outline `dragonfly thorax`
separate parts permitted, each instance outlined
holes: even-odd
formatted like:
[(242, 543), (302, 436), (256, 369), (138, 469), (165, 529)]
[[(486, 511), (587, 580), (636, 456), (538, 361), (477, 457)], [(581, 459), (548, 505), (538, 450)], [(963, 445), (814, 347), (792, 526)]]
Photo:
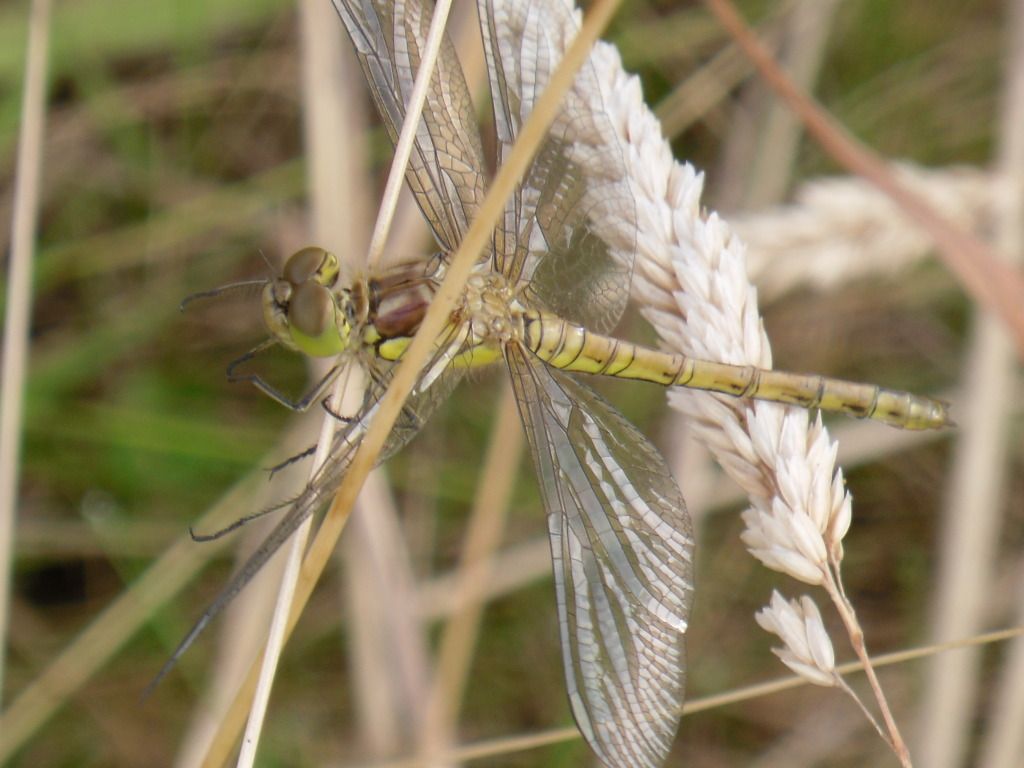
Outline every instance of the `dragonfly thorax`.
[(295, 252), (287, 261), (281, 276), (268, 282), (263, 292), (263, 310), (265, 323), (275, 338), (287, 347), (312, 356), (323, 357), (335, 356), (349, 348), (353, 327), (356, 322), (356, 308), (348, 289), (335, 289), (339, 273), (339, 262), (332, 253), (317, 247), (308, 247)]
[(476, 343), (493, 344), (504, 344), (521, 335), (521, 320), (520, 315), (522, 308), (504, 276), (498, 273), (482, 271), (471, 275), (467, 283), (463, 301), (456, 315), (462, 314), (469, 320), (472, 337)]

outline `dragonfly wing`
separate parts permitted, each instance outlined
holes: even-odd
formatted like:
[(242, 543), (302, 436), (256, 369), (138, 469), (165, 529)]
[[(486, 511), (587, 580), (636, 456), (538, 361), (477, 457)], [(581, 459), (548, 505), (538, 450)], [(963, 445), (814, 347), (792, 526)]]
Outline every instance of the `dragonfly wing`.
[[(475, 113), (463, 73), (453, 46), (445, 34), (430, 85), (405, 179), (439, 243), (446, 252), (454, 251), (483, 199), (485, 186), (483, 157)], [(396, 142), (403, 122), (431, 20), (430, 5), (413, 0), (334, 0), (334, 5), (353, 42), (375, 102), (392, 142)]]
[[(589, 63), (580, 70), (547, 137), (505, 213), (495, 235), (495, 266), (515, 285), (523, 283), (531, 302), (605, 333), (616, 324), (626, 305), (635, 253), (635, 233), (613, 225), (615, 221), (636, 219), (627, 213), (636, 205), (629, 187), (621, 145), (605, 109), (595, 73)], [(574, 33), (577, 26), (570, 5), (560, 0), (478, 0), (498, 137), (499, 159), (502, 163), (561, 58), (566, 36)]]
[(664, 461), (652, 444), (596, 393), (567, 376), (549, 368), (520, 348), (509, 346), (506, 356), (548, 515), (563, 655), (572, 711), (582, 733), (603, 762), (611, 768), (660, 766), (669, 750), (679, 720), (684, 691), (684, 636), (693, 594), (692, 563), (693, 537), (682, 497)]
[[(396, 370), (393, 366), (375, 366), (368, 368), (369, 380), (363, 405), (355, 416), (345, 421), (338, 420), (327, 459), (297, 496), (266, 511), (284, 510), (282, 518), (201, 615), (148, 687), (147, 692), (152, 690), (172, 668), (208, 625), (242, 590), (301, 525), (333, 496), (349, 467), (353, 457), (379, 407), (379, 403)], [(448, 366), (426, 386), (422, 383), (433, 366), (441, 364), (461, 351), (464, 336), (454, 327), (438, 339), (436, 349), (412, 393), (406, 401), (378, 459), (382, 462), (406, 445), (450, 394), (462, 377), (465, 369)]]
[[(392, 430), (385, 443), (378, 461), (382, 463), (402, 449), (423, 427), (439, 406), (449, 398), (452, 392), (464, 376), (466, 369), (449, 365), (427, 388), (414, 390), (406, 400)], [(390, 383), (395, 367), (393, 365), (384, 370), (378, 366), (373, 374), (374, 382), (367, 396), (368, 402), (379, 398)]]
[(334, 435), (331, 456), (318, 474), (318, 478), (328, 473), (334, 483), (313, 480), (297, 497), (265, 511), (272, 512), (278, 509), (285, 509), (282, 518), (208, 606), (171, 655), (146, 690), (147, 696), (168, 673), (209, 624), (248, 584), (301, 525), (322, 506), (334, 491), (348, 466), (363, 435), (372, 412), (368, 412), (341, 426)]

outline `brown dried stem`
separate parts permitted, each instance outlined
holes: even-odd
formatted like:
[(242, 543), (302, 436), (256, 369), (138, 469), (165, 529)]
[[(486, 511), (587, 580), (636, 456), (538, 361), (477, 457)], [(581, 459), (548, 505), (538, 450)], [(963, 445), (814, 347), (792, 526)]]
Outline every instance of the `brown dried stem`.
[(1024, 278), (996, 256), (988, 246), (944, 217), (931, 205), (900, 182), (891, 171), (888, 163), (855, 138), (827, 111), (789, 78), (738, 13), (731, 0), (705, 0), (706, 4), (755, 65), (768, 85), (786, 102), (825, 151), (842, 166), (866, 179), (891, 197), (906, 215), (928, 232), (947, 266), (961, 282), (969, 295), (1004, 322), (1016, 341), (1019, 356), (1024, 357)]

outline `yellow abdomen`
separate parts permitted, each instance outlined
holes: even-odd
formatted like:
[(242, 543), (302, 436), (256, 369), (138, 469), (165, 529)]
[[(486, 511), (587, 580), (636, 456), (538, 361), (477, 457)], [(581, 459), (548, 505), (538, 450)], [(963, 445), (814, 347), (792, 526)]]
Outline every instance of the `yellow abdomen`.
[(878, 387), (814, 375), (799, 374), (707, 361), (662, 352), (592, 332), (545, 312), (531, 310), (523, 313), (523, 344), (534, 354), (551, 366), (563, 370), (652, 382), (667, 386), (679, 386), (848, 414), (861, 418), (869, 418), (902, 428), (916, 430), (938, 428), (952, 425), (946, 405), (934, 399)]

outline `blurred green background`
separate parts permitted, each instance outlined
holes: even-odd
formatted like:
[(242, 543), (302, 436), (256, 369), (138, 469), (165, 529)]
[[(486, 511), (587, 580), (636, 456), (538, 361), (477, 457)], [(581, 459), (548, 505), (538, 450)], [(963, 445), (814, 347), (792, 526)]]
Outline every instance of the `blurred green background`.
[[(230, 297), (177, 311), (182, 296), (226, 282), (267, 275), (261, 252), (275, 261), (308, 232), (299, 34), (295, 5), (277, 0), (152, 0), (148, 3), (80, 0), (55, 4), (13, 597), (4, 703), (8, 707), (62, 649), (241, 477), (264, 466), (290, 414), (249, 387), (227, 384), (225, 364), (264, 337), (257, 300)], [(933, 166), (989, 164), (1002, 70), (1005, 8), (998, 2), (851, 0), (837, 5), (815, 91), (855, 135), (885, 155)], [(825, 294), (803, 289), (763, 307), (777, 365), (937, 393), (956, 384), (969, 307), (953, 280), (933, 262), (896, 275), (857, 281)], [(205, 679), (219, 623), (145, 705), (137, 699), (173, 646), (229, 574), (231, 559), (218, 557), (23, 744), (11, 765), (170, 765)], [(848, 545), (848, 585), (875, 647), (892, 649), (924, 641), (933, 567), (935, 527), (950, 443), (942, 439), (847, 469), (857, 515)], [(351, 607), (339, 609), (342, 586), (328, 577), (288, 646), (274, 694), (260, 765), (338, 765), (367, 756), (349, 656)], [(488, 606), (459, 730), (466, 741), (568, 725), (551, 581), (543, 573)], [(388, 466), (416, 577), (426, 581), (454, 565), (499, 392), (500, 375), (484, 374), (463, 385), (430, 427)], [(707, 516), (701, 529), (697, 605), (690, 642), (689, 691), (698, 696), (783, 674), (750, 617), (778, 581), (753, 563), (738, 540), (740, 501)], [(642, 76), (649, 104), (663, 102), (728, 43), (698, 3), (629, 0), (606, 36), (619, 44), (627, 67)], [(802, 690), (685, 719), (670, 765), (747, 765), (828, 692)], [(706, 204), (743, 199), (723, 153), (738, 121), (758, 119), (757, 92), (732, 88), (672, 137), (674, 151), (708, 172)], [(8, 243), (25, 45), (26, 2), (0, 4), (0, 231)], [(660, 394), (642, 386), (612, 385), (601, 389), (662, 447), (675, 443)], [(546, 529), (529, 465), (521, 461), (506, 543), (535, 542)], [(578, 741), (481, 761), (496, 766), (575, 766), (592, 760)], [(865, 729), (826, 764), (863, 765), (885, 758), (885, 747)], [(787, 186), (839, 169), (811, 143), (802, 142)], [(270, 377), (295, 392), (307, 379), (302, 361), (281, 353), (260, 362)], [(787, 17), (774, 3), (744, 2), (746, 18), (773, 26)], [(391, 156), (375, 123), (371, 164), (381, 184)], [(892, 673), (897, 700), (912, 699), (916, 671)], [(654, 338), (637, 317), (629, 317), (623, 332), (643, 342)], [(349, 98), (366, 99), (355, 81)], [(843, 701), (837, 711), (860, 717)]]

